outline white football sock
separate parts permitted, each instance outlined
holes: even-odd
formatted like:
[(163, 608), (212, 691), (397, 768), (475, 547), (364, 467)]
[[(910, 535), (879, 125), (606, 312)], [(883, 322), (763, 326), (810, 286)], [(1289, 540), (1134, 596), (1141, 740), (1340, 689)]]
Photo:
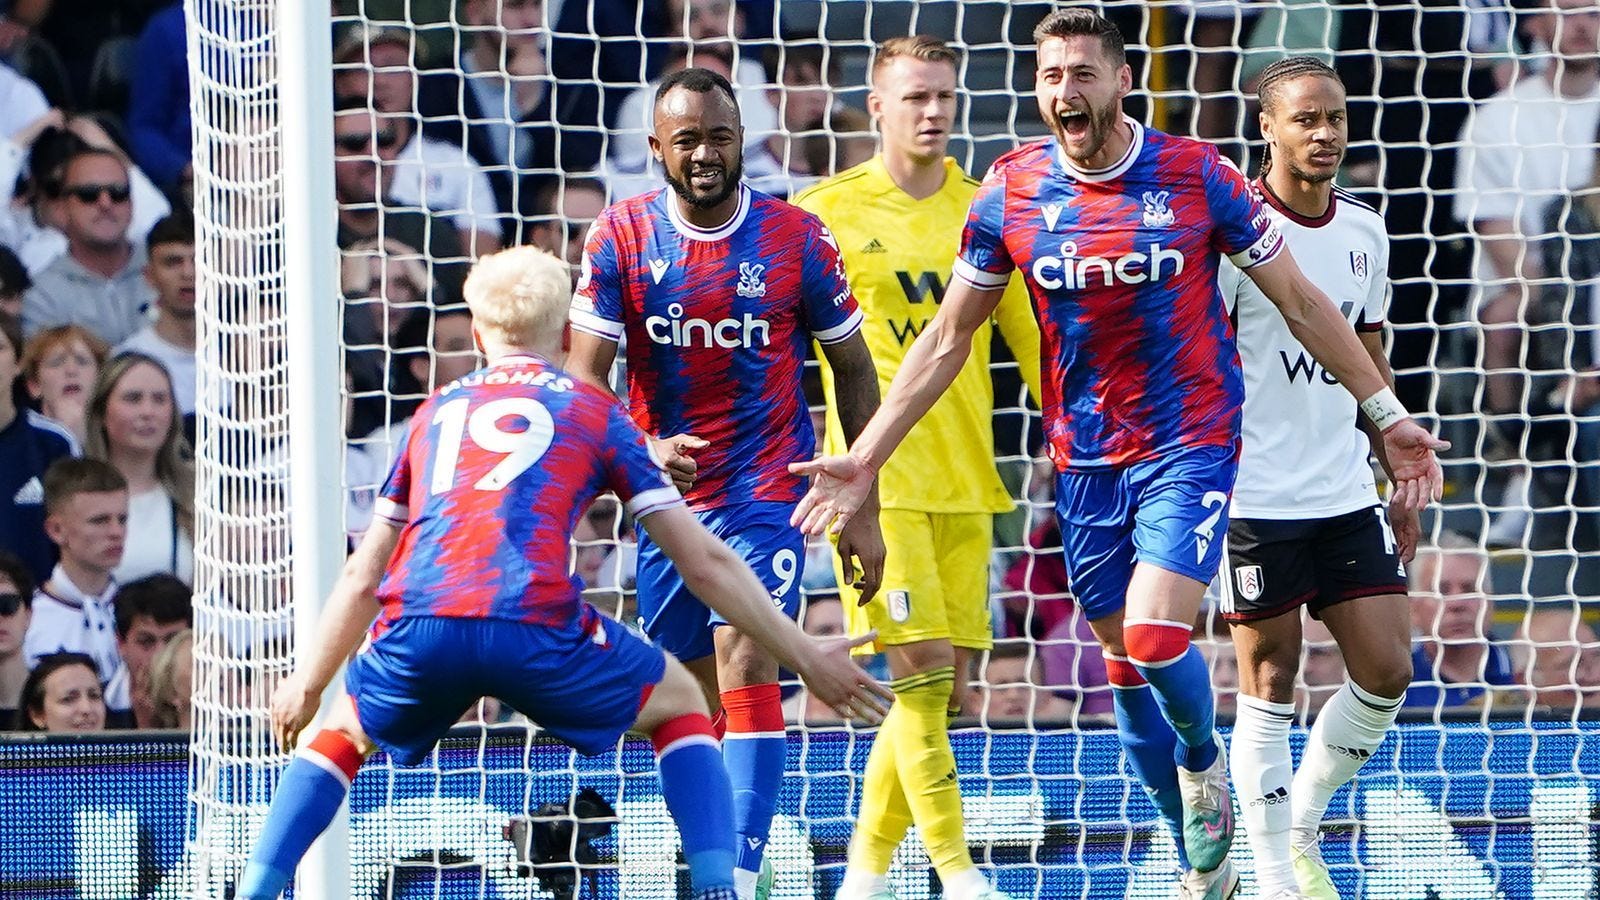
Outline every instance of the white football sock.
[(836, 896), (841, 900), (856, 900), (860, 898), (869, 897), (876, 893), (880, 893), (888, 888), (889, 884), (886, 874), (874, 873), (859, 867), (851, 865), (846, 868), (845, 876)]
[(980, 897), (991, 889), (991, 885), (978, 868), (974, 866), (949, 878), (941, 878), (944, 897), (948, 900), (973, 900)]
[(1348, 680), (1322, 709), (1310, 733), (1292, 788), (1294, 846), (1304, 846), (1316, 841), (1322, 820), (1333, 794), (1351, 779), (1383, 741), (1404, 702), (1404, 697), (1386, 698), (1372, 694)]
[(743, 869), (736, 868), (734, 872), (735, 892), (741, 900), (753, 900), (759, 873)]
[(1241, 693), (1237, 697), (1237, 709), (1229, 756), (1231, 773), (1241, 809), (1241, 819), (1254, 857), (1259, 896), (1272, 897), (1279, 891), (1296, 889), (1290, 838), (1293, 819), (1290, 794), (1293, 769), (1289, 738), (1295, 709), (1293, 703), (1274, 703)]

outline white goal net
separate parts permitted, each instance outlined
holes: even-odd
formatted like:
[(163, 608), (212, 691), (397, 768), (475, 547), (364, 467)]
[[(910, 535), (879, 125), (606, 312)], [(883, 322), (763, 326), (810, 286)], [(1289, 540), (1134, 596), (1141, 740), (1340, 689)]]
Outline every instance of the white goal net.
[[(188, 0), (200, 297), (195, 720), (190, 793), (194, 808), (184, 870), (166, 879), (167, 896), (224, 897), (242, 865), (285, 756), (266, 729), (270, 688), (293, 665), (296, 604), (318, 603), (291, 583), (316, 531), (289, 517), (295, 480), (327, 485), (325, 506), (297, 512), (359, 536), (407, 415), (431, 388), (475, 367), (459, 290), (471, 257), (500, 245), (533, 242), (570, 257), (603, 204), (658, 186), (643, 121), (653, 80), (685, 62), (724, 70), (737, 87), (746, 126), (745, 175), (757, 188), (786, 195), (872, 155), (865, 75), (874, 42), (914, 32), (943, 36), (963, 52), (955, 157), (975, 176), (1011, 146), (1044, 135), (1032, 94), (1032, 30), (1050, 4), (889, 0), (334, 0), (327, 75), (285, 45), (284, 4), (265, 0)], [(1127, 37), (1136, 86), (1128, 114), (1169, 132), (1213, 139), (1253, 173), (1260, 145), (1249, 88), (1265, 63), (1306, 52), (1334, 63), (1350, 92), (1351, 152), (1340, 182), (1383, 213), (1392, 239), (1391, 355), (1402, 399), (1449, 439), (1446, 499), (1424, 520), (1429, 536), (1468, 561), (1471, 589), (1440, 600), (1433, 571), (1416, 605), (1417, 686), (1403, 724), (1329, 810), (1328, 859), (1343, 890), (1369, 898), (1475, 897), (1538, 900), (1592, 895), (1596, 885), (1592, 813), (1600, 731), (1582, 710), (1600, 705), (1600, 571), (1600, 376), (1594, 284), (1600, 279), (1600, 180), (1593, 10), (1587, 3), (1483, 1), (1356, 3), (1195, 1), (1103, 3)], [(955, 738), (974, 856), (1013, 897), (1173, 896), (1173, 845), (1119, 757), (1098, 651), (1066, 596), (1036, 418), (1004, 349), (994, 356), (996, 461), (1020, 505), (997, 521), (990, 591), (1000, 649), (983, 663)], [(376, 757), (352, 789), (346, 846), (323, 873), (352, 898), (679, 897), (684, 880), (647, 745), (581, 759), (487, 702), (420, 769), (399, 769)], [(777, 898), (831, 898), (838, 885), (871, 735), (810, 716), (802, 692), (791, 696), (790, 772), (772, 836)], [(583, 518), (572, 560), (596, 607), (626, 620), (632, 609), (633, 528), (603, 502)], [(292, 395), (340, 397), (343, 426), (317, 436), (320, 466), (291, 463), (290, 434), (319, 425), (290, 402), (297, 365), (306, 358), (337, 359), (345, 378)], [(1344, 678), (1338, 651), (1313, 627), (1297, 698), (1307, 721)], [(809, 629), (840, 625), (824, 548), (805, 570)], [(1200, 628), (1225, 714), (1237, 682), (1226, 627), (1212, 617)], [(937, 885), (914, 838), (893, 870), (897, 897), (936, 896)], [(294, 316), (337, 308), (340, 326), (299, 347)], [(307, 85), (330, 115), (311, 122), (285, 84)], [(307, 297), (290, 285), (308, 256), (322, 274)], [(307, 246), (304, 216), (338, 233), (328, 246)], [(287, 163), (307, 153), (324, 168), (322, 181)]]

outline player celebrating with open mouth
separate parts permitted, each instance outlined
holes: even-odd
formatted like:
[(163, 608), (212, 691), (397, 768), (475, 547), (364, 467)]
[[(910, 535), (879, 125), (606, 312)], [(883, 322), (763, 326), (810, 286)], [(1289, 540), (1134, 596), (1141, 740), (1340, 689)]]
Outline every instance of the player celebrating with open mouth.
[(1216, 281), (1221, 256), (1227, 255), (1277, 305), (1295, 338), (1356, 398), (1381, 435), (1402, 508), (1419, 508), (1440, 492), (1443, 478), (1434, 451), (1448, 446), (1409, 417), (1339, 309), (1301, 272), (1245, 178), (1210, 145), (1149, 130), (1120, 112), (1133, 80), (1117, 26), (1089, 9), (1052, 12), (1037, 28), (1036, 98), (1053, 137), (1020, 147), (997, 160), (973, 201), (950, 289), (936, 317), (906, 355), (886, 399), (849, 451), (794, 467), (815, 480), (795, 519), (814, 534), (849, 520), (870, 495), (876, 471), (961, 371), (976, 329), (987, 325), (1012, 271), (1020, 269), (1041, 323), (1044, 425), (1058, 476), (1056, 501), (1070, 583), (1101, 644), (1115, 700), (1119, 734), (1129, 763), (1178, 839), (1185, 897), (1221, 900), (1237, 891), (1238, 877), (1227, 857), (1234, 833), (1226, 757), (1214, 733), (1214, 704), (1207, 665), (1191, 641), (1192, 626), (1221, 557), (1237, 461), (1243, 386), (1231, 323)]

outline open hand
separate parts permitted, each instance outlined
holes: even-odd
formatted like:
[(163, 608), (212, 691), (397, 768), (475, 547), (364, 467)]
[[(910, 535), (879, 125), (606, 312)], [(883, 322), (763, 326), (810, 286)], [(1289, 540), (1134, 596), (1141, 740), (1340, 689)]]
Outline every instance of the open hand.
[(864, 461), (848, 455), (822, 456), (812, 461), (789, 464), (789, 472), (811, 478), (811, 486), (791, 517), (791, 525), (798, 526), (806, 535), (815, 536), (827, 532), (839, 534), (871, 494), (876, 475)]
[(691, 453), (709, 446), (709, 442), (700, 438), (685, 434), (679, 434), (664, 438), (650, 438), (651, 447), (660, 459), (670, 478), (681, 493), (687, 493), (694, 483), (698, 466)]
[(1385, 453), (1395, 485), (1391, 506), (1398, 505), (1401, 510), (1419, 512), (1431, 502), (1441, 499), (1443, 483), (1442, 470), (1435, 453), (1449, 448), (1449, 443), (1435, 437), (1414, 419), (1407, 417), (1382, 432)]

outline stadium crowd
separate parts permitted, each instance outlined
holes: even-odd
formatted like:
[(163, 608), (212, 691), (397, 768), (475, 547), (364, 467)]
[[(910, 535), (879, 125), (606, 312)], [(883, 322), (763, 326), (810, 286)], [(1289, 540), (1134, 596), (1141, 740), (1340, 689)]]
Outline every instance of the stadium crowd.
[[(1248, 167), (1256, 117), (1238, 98), (1269, 61), (1287, 51), (1328, 57), (1350, 87), (1352, 149), (1343, 182), (1382, 209), (1392, 238), (1392, 360), (1407, 407), (1424, 410), (1453, 443), (1447, 500), (1411, 570), (1415, 681), (1405, 703), (1419, 712), (1600, 708), (1600, 580), (1582, 558), (1600, 549), (1600, 275), (1600, 12), (1584, 0), (1491, 0), (1463, 5), (1194, 2), (1169, 5), (1150, 39), (1167, 63), (1149, 78), (1148, 112), (1171, 131), (1215, 140)], [(196, 257), (186, 25), (181, 3), (0, 0), (0, 729), (47, 731), (187, 727), (195, 535)], [(753, 188), (785, 197), (873, 155), (868, 115), (842, 99), (867, 50), (781, 27), (774, 0), (564, 0), (335, 0), (333, 147), (347, 387), (349, 529), (358, 536), (408, 416), (427, 393), (478, 366), (460, 290), (470, 260), (508, 245), (531, 242), (579, 266), (584, 233), (607, 203), (658, 187), (660, 174), (645, 149), (653, 85), (686, 64), (718, 70), (737, 87), (745, 125), (745, 179)], [(964, 712), (994, 724), (1045, 725), (1111, 713), (1105, 666), (1065, 578), (1047, 468), (1028, 426), (1001, 415), (1002, 446), (1020, 448), (1004, 471), (1021, 502), (999, 521), (990, 582), (997, 646), (977, 662)], [(580, 522), (573, 567), (598, 607), (627, 621), (632, 617), (633, 526), (615, 501), (601, 499)], [(845, 628), (825, 542), (816, 543), (805, 570), (807, 631), (835, 635)], [(1312, 715), (1345, 677), (1331, 637), (1311, 623), (1298, 708)], [(1196, 624), (1226, 711), (1236, 676), (1226, 625), (1209, 614)], [(828, 722), (834, 714), (796, 693), (787, 707), (795, 721)], [(1130, 34), (1146, 34), (1142, 4), (1109, 9)], [(974, 109), (972, 129), (1017, 130)]]

